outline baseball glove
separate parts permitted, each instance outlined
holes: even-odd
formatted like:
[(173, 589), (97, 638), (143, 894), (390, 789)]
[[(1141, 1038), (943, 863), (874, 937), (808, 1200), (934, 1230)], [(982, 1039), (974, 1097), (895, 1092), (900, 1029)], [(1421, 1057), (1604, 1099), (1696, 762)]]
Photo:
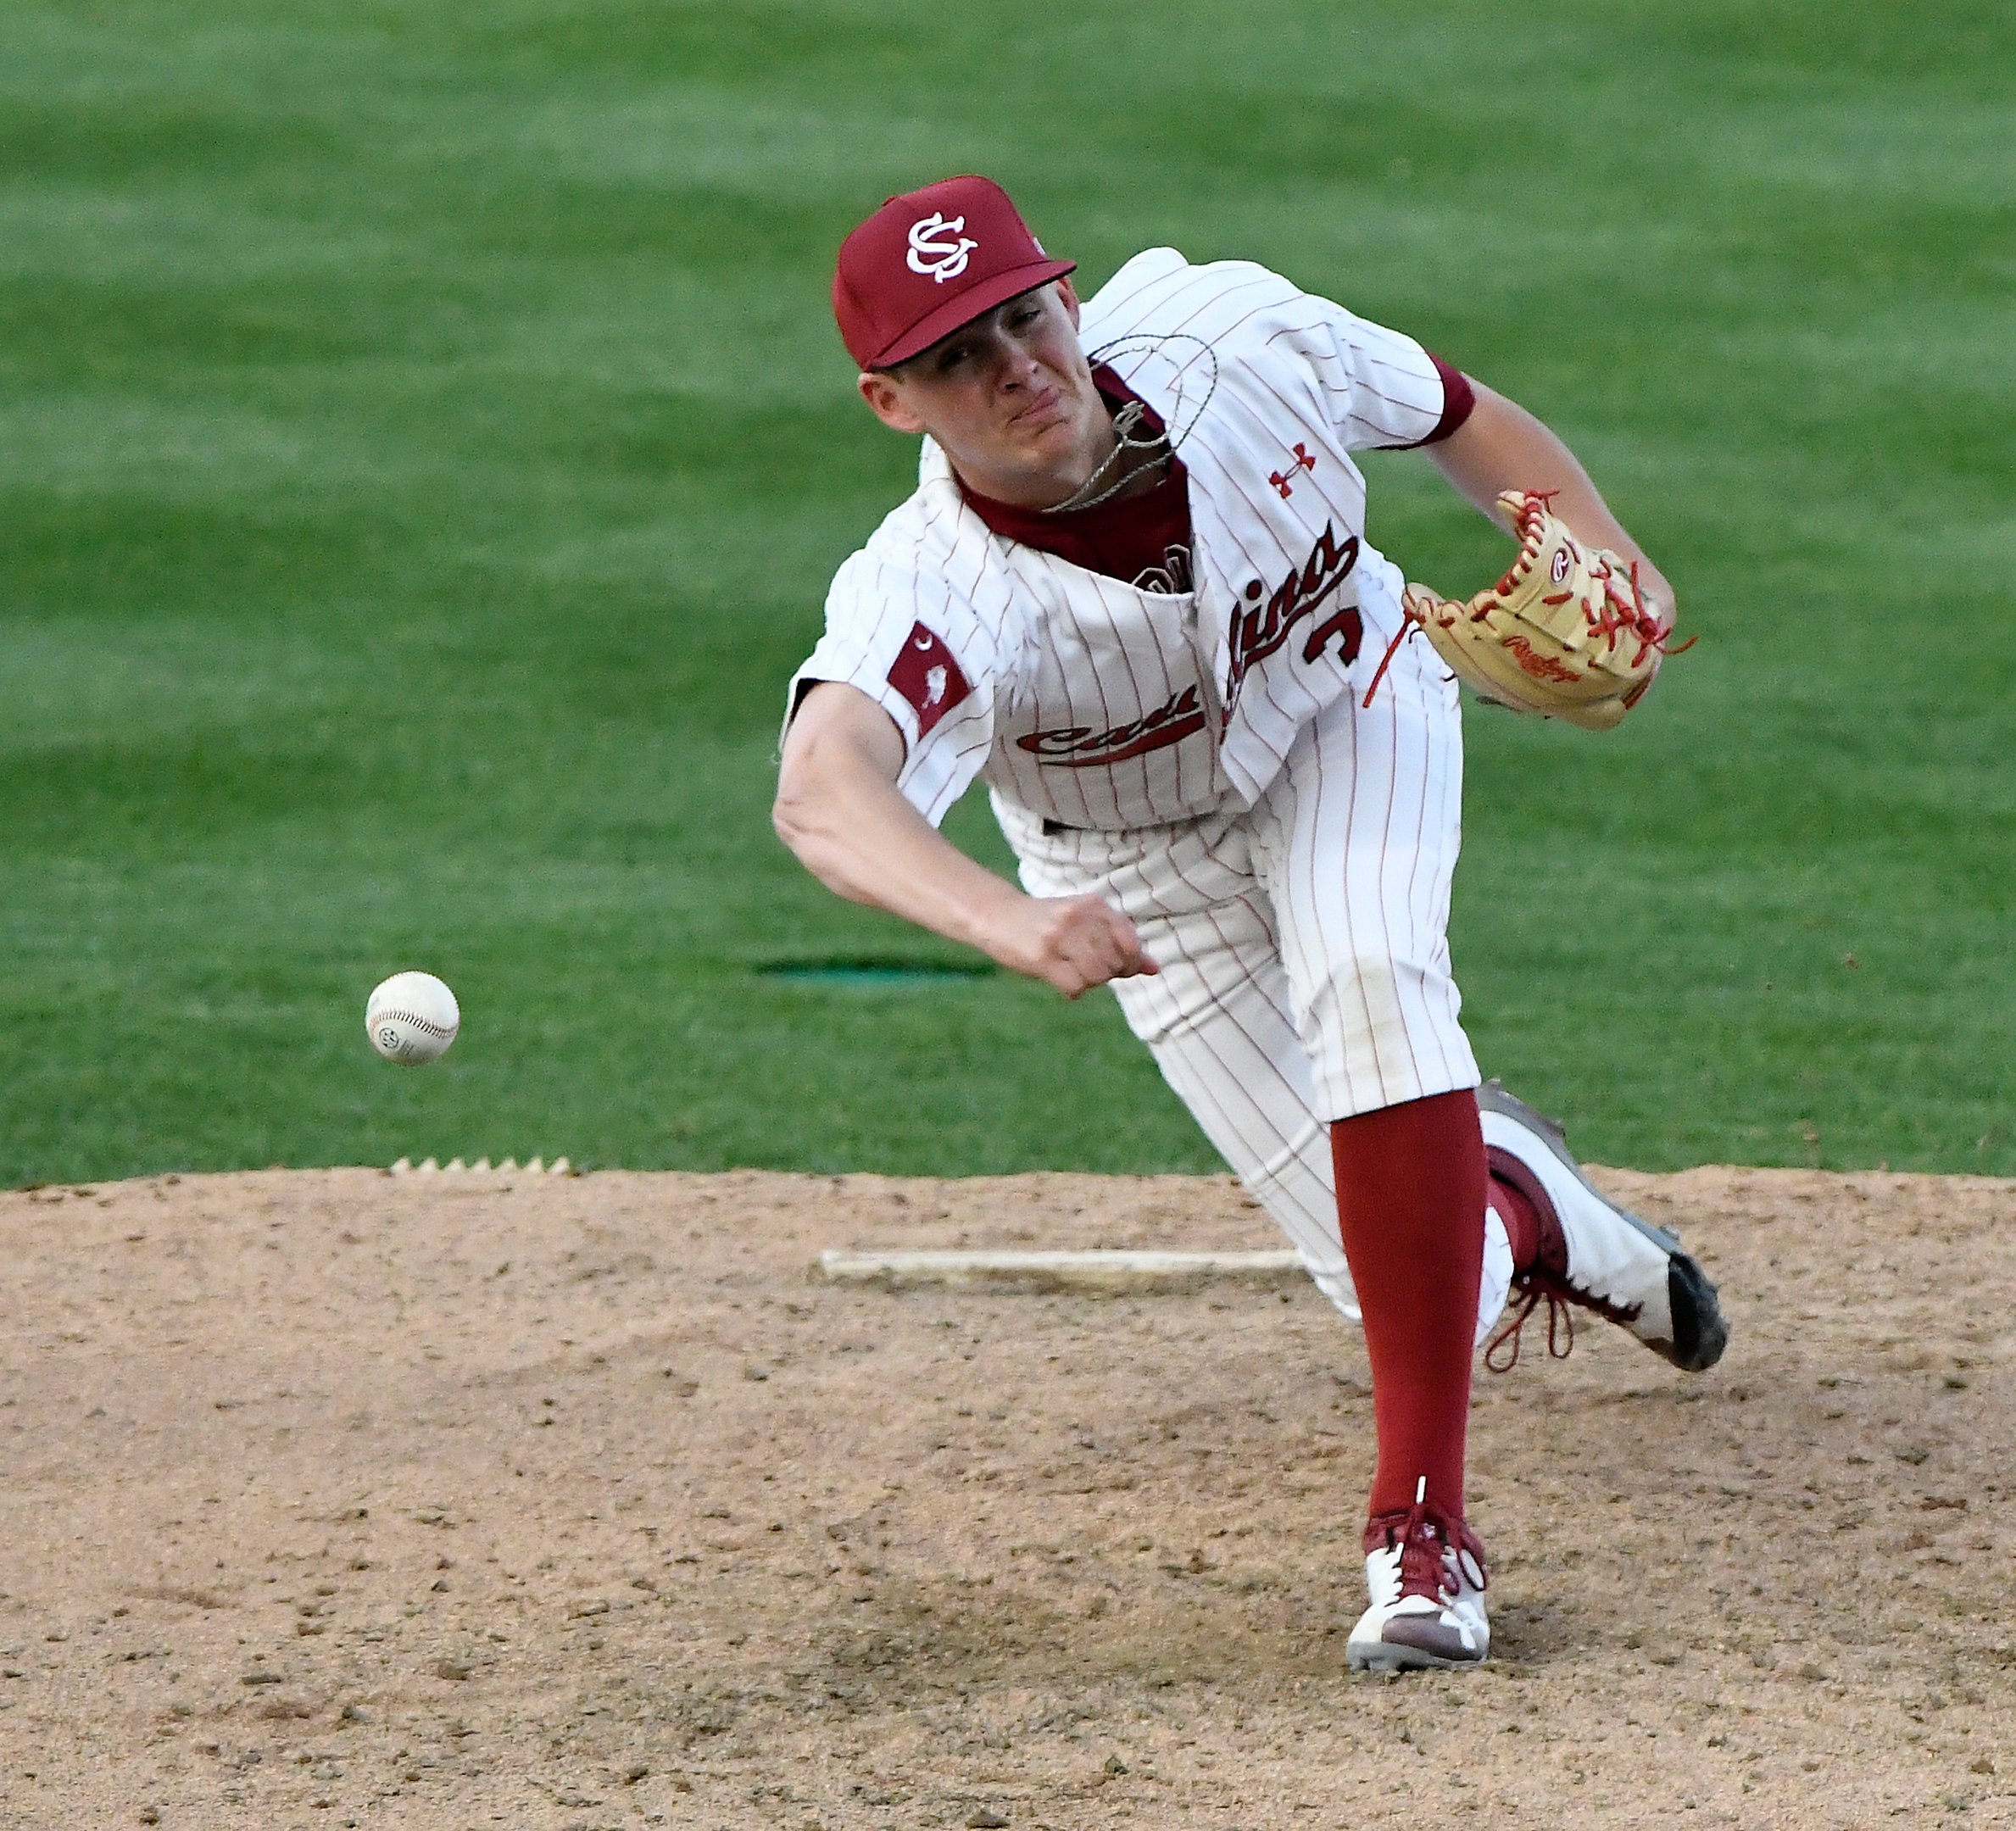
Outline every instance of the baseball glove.
[[(1670, 628), (1647, 605), (1639, 587), (1636, 565), (1605, 549), (1584, 548), (1549, 508), (1545, 494), (1507, 491), (1499, 497), (1521, 542), (1519, 554), (1498, 583), (1464, 603), (1444, 599), (1427, 587), (1410, 583), (1403, 594), (1406, 621), (1380, 665), (1381, 676), (1400, 643), (1417, 629), (1425, 634), (1445, 664), (1488, 702), (1597, 730), (1612, 728), (1648, 689), (1666, 653)], [(1379, 683), (1376, 674), (1366, 704)]]

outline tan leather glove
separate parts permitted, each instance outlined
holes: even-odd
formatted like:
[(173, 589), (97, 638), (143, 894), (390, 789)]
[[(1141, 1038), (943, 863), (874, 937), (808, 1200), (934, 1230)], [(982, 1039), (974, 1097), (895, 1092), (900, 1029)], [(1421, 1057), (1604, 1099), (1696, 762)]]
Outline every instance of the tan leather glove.
[(1649, 687), (1666, 653), (1670, 630), (1645, 604), (1633, 566), (1607, 549), (1583, 548), (1539, 492), (1506, 492), (1498, 499), (1512, 518), (1522, 547), (1512, 566), (1495, 585), (1464, 603), (1443, 598), (1425, 586), (1408, 584), (1403, 599), (1408, 622), (1393, 646), (1419, 628), (1449, 668), (1488, 702), (1598, 730), (1612, 728)]

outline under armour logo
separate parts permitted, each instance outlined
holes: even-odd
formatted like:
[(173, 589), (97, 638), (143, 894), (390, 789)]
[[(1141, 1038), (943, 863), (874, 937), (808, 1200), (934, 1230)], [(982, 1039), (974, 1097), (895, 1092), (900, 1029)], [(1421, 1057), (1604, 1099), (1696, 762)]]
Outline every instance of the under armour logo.
[(1281, 470), (1271, 474), (1268, 480), (1284, 498), (1288, 498), (1292, 494), (1292, 482), (1304, 469), (1313, 472), (1317, 459), (1307, 452), (1303, 443), (1298, 442), (1293, 447), (1294, 460)]
[(912, 225), (908, 233), (909, 250), (906, 263), (915, 273), (931, 275), (940, 285), (964, 272), (977, 242), (964, 236), (964, 216), (949, 219), (936, 212)]

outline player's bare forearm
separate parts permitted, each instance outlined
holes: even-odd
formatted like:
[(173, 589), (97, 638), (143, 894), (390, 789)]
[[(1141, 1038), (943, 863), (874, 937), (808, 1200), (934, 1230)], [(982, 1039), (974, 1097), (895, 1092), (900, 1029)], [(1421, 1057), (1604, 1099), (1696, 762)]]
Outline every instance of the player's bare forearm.
[(1477, 403), (1469, 416), (1451, 437), (1426, 449), (1450, 485), (1494, 521), (1506, 525), (1496, 499), (1502, 490), (1537, 491), (1551, 495), (1551, 509), (1581, 541), (1637, 562), (1639, 582), (1649, 605), (1663, 622), (1671, 623), (1674, 609), (1674, 592), (1667, 579), (1612, 512), (1579, 461), (1557, 434), (1529, 411), (1472, 378)]
[(780, 837), (820, 882), (847, 899), (877, 907), (984, 952), (1002, 966), (1044, 981), (1072, 998), (1111, 978), (1154, 972), (1131, 922), (1095, 896), (1036, 899), (979, 865), (942, 837), (895, 787), (904, 759), (903, 738), (888, 716), (870, 697), (844, 683), (823, 682), (810, 691), (787, 736), (772, 821)]

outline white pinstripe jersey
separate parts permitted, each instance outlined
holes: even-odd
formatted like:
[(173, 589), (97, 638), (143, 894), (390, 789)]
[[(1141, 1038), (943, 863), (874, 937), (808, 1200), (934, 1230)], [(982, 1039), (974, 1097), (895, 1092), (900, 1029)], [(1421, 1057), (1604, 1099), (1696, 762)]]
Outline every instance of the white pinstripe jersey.
[(1111, 830), (1160, 825), (1260, 797), (1302, 726), (1370, 671), (1400, 624), (1401, 574), (1363, 541), (1365, 488), (1350, 450), (1416, 443), (1434, 430), (1444, 407), (1443, 382), (1422, 346), (1249, 263), (1192, 265), (1166, 248), (1139, 254), (1083, 308), (1082, 342), (1161, 415), (1189, 471), (1193, 592), (1139, 589), (993, 532), (963, 498), (940, 448), (924, 440), (918, 488), (839, 569), (828, 593), (825, 635), (794, 682), (842, 681), (883, 705), (906, 740), (899, 788), (934, 823), (978, 776), (1002, 799), (1073, 827)]

